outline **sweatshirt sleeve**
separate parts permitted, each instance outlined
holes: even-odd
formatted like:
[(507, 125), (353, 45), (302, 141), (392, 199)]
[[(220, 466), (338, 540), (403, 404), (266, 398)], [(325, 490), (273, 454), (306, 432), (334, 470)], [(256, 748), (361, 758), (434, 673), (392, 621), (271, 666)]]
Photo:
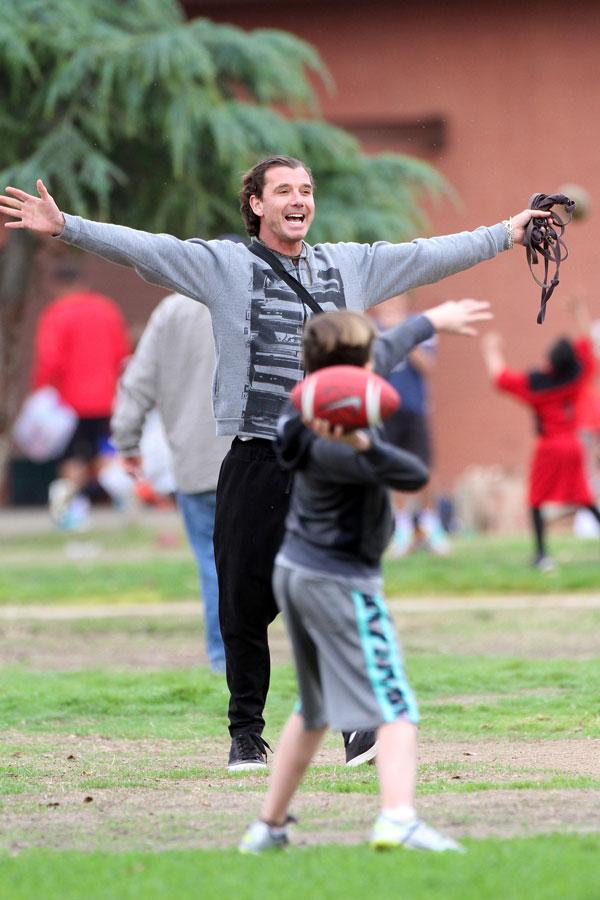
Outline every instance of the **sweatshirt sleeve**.
[(155, 234), (117, 225), (101, 223), (65, 214), (65, 227), (57, 238), (69, 244), (94, 253), (105, 259), (134, 269), (141, 277), (150, 282), (176, 291), (210, 306), (223, 291), (229, 265), (232, 242), (226, 241), (181, 240), (169, 234)]
[(158, 395), (160, 307), (151, 316), (133, 356), (128, 363), (119, 383), (114, 409), (110, 424), (113, 441), (120, 453), (127, 455), (138, 455), (141, 436), (147, 415), (156, 404)]
[(372, 245), (354, 245), (359, 251), (355, 261), (367, 308), (381, 300), (423, 285), (434, 283), (451, 275), (467, 269), (485, 260), (492, 259), (500, 252), (508, 249), (508, 235), (504, 226), (500, 223), (491, 227), (482, 226), (471, 232), (464, 232), (438, 237), (416, 239), (411, 242), (396, 244), (377, 242)]
[(345, 444), (317, 438), (310, 445), (310, 464), (317, 471), (320, 478), (336, 483), (347, 484), (383, 484), (394, 489), (407, 492), (420, 490), (428, 481), (429, 474), (425, 465), (413, 454), (373, 438), (372, 446), (368, 451), (360, 453)]
[(412, 317), (391, 329), (382, 332), (375, 340), (374, 347), (375, 372), (386, 379), (396, 366), (404, 360), (416, 345), (430, 338), (434, 333), (434, 329), (430, 320), (424, 315)]

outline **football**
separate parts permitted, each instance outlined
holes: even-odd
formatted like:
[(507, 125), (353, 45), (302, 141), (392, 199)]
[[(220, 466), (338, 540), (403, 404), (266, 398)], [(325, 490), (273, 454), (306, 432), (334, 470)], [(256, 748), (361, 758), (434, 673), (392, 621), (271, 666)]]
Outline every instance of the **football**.
[(317, 418), (325, 419), (333, 425), (341, 425), (346, 431), (362, 427), (372, 427), (378, 425), (399, 407), (400, 399), (394, 388), (385, 380), (368, 369), (349, 365), (341, 365), (323, 368), (309, 375), (292, 390), (291, 401), (306, 422)]

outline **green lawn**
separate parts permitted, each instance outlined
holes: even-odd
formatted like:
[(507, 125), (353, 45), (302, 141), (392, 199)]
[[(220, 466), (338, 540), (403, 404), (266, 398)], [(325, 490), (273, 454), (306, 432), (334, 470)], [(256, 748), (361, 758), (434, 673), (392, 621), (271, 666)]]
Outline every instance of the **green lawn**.
[[(423, 733), (447, 741), (471, 734), (502, 738), (600, 737), (600, 660), (533, 660), (421, 653), (408, 661), (408, 670), (421, 706)], [(148, 672), (131, 671), (29, 672), (18, 668), (0, 669), (0, 729), (14, 729), (27, 733), (62, 731), (83, 735), (103, 734), (134, 739), (156, 737), (185, 740), (201, 733), (205, 737), (224, 733), (227, 691), (223, 680), (202, 668)], [(290, 711), (296, 695), (294, 674), (291, 666), (276, 666), (266, 712), (271, 732), (277, 733)]]
[[(101, 545), (97, 558), (76, 562), (67, 557), (67, 540), (61, 535), (11, 539), (0, 547), (0, 604), (147, 604), (148, 616), (46, 621), (42, 618), (0, 621), (0, 651), (22, 664), (0, 665), (0, 834), (0, 900), (164, 900), (361, 898), (367, 893), (418, 900), (596, 900), (600, 895), (600, 831), (584, 833), (598, 806), (600, 774), (587, 760), (600, 738), (600, 610), (593, 608), (506, 607), (477, 605), (480, 595), (574, 592), (592, 597), (600, 587), (598, 545), (562, 535), (552, 539), (560, 570), (549, 577), (530, 571), (528, 538), (460, 538), (449, 560), (420, 554), (385, 564), (386, 591), (392, 597), (439, 596), (441, 604), (393, 605), (405, 646), (407, 671), (421, 705), (421, 739), (439, 752), (419, 767), (418, 801), (429, 817), (478, 837), (489, 813), (493, 834), (527, 834), (529, 821), (535, 837), (465, 838), (466, 855), (435, 857), (413, 853), (374, 854), (363, 842), (376, 804), (377, 782), (374, 768), (345, 769), (338, 735), (327, 737), (324, 761), (311, 770), (298, 797), (302, 816), (292, 851), (265, 859), (243, 858), (233, 849), (249, 816), (254, 815), (266, 786), (266, 772), (228, 776), (223, 765), (227, 750), (225, 683), (202, 666), (179, 663), (177, 653), (200, 642), (201, 617), (169, 614), (169, 601), (197, 599), (196, 571), (188, 553), (157, 547), (150, 532), (131, 528), (122, 534), (78, 536)], [(266, 714), (266, 737), (274, 743), (297, 695), (294, 676), (277, 623), (272, 640), (276, 655)], [(562, 806), (572, 814), (562, 833), (545, 833), (545, 802), (560, 822)], [(557, 744), (579, 754), (577, 767), (562, 766), (551, 747)], [(466, 596), (464, 610), (443, 596)], [(152, 618), (150, 607), (164, 602), (164, 615)], [(506, 827), (506, 803), (519, 828)], [(301, 846), (311, 835), (324, 842), (318, 846)], [(494, 831), (496, 808), (505, 824)], [(77, 667), (68, 664), (77, 647)]]
[(463, 855), (426, 856), (407, 852), (374, 854), (365, 847), (326, 846), (312, 849), (299, 849), (266, 858), (247, 858), (230, 851), (196, 851), (149, 854), (61, 853), (26, 851), (13, 858), (0, 857), (0, 896), (13, 900), (74, 900), (79, 897), (88, 900), (207, 900), (273, 898), (280, 900), (338, 900), (370, 896), (418, 900), (597, 900), (600, 881), (600, 837), (551, 835), (526, 839), (468, 842), (468, 852)]
[[(74, 541), (59, 535), (14, 539), (0, 547), (0, 604), (34, 604), (155, 603), (190, 599), (197, 595), (197, 576), (191, 556), (181, 546), (175, 554), (155, 546), (153, 535), (140, 529), (123, 531), (120, 542), (115, 534), (90, 535), (76, 539), (81, 543), (94, 542), (100, 545), (98, 558), (77, 561), (69, 558), (67, 546)], [(384, 567), (385, 585), (388, 596), (456, 595), (473, 596), (484, 594), (584, 592), (600, 590), (600, 547), (596, 541), (582, 541), (568, 535), (556, 535), (552, 540), (554, 554), (559, 564), (556, 572), (546, 575), (530, 568), (531, 547), (528, 537), (503, 538), (482, 536), (456, 538), (451, 557), (439, 558), (419, 552), (401, 560), (386, 560)], [(143, 552), (147, 550), (145, 558), (127, 558), (130, 551)]]

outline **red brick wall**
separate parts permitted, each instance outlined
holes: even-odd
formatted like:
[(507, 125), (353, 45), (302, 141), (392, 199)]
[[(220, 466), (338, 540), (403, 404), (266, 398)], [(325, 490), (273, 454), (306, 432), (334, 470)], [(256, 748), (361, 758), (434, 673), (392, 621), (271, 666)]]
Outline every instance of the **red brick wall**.
[[(322, 111), (327, 118), (350, 125), (376, 126), (366, 149), (410, 151), (433, 162), (457, 189), (461, 204), (443, 201), (430, 210), (431, 232), (439, 234), (494, 223), (523, 208), (533, 191), (551, 192), (564, 182), (578, 182), (596, 199), (600, 194), (600, 176), (595, 153), (600, 135), (598, 29), (600, 25), (600, 6), (588, 1), (567, 6), (557, 1), (489, 4), (423, 2), (415, 4), (374, 0), (370, 3), (216, 2), (187, 2), (190, 15), (200, 14), (246, 27), (277, 27), (291, 31), (315, 44), (333, 75), (337, 90), (332, 96), (322, 95)], [(544, 346), (571, 325), (563, 304), (570, 291), (585, 291), (593, 314), (600, 317), (600, 303), (595, 294), (597, 209), (588, 219), (567, 229), (571, 257), (565, 264), (561, 283), (543, 328), (535, 324), (539, 293), (530, 276), (520, 247), (472, 271), (414, 293), (419, 307), (462, 296), (482, 297), (493, 301), (497, 325), (508, 340), (509, 362), (528, 367), (540, 360)], [(448, 337), (442, 341), (437, 372), (433, 383), (439, 484), (446, 488), (471, 461), (521, 467), (526, 463), (532, 429), (527, 414), (505, 398), (495, 396), (488, 387), (476, 342)], [(396, 125), (428, 116), (445, 118), (445, 144), (435, 153), (413, 138), (408, 142)], [(381, 123), (388, 123), (388, 134), (382, 133)]]
[[(524, 207), (533, 191), (552, 192), (566, 180), (582, 184), (596, 200), (600, 187), (596, 150), (600, 133), (598, 86), (600, 67), (596, 37), (600, 23), (600, 6), (584, 0), (568, 6), (556, 1), (521, 3), (501, 2), (479, 7), (456, 0), (452, 5), (425, 1), (415, 4), (375, 0), (371, 2), (242, 2), (187, 0), (189, 15), (203, 15), (246, 27), (281, 27), (314, 43), (335, 78), (336, 93), (321, 98), (325, 117), (357, 128), (369, 151), (392, 149), (423, 156), (439, 168), (459, 192), (459, 205), (446, 200), (430, 208), (431, 233), (438, 234), (493, 223)], [(446, 337), (441, 344), (438, 369), (433, 384), (439, 487), (447, 489), (467, 464), (474, 461), (524, 467), (533, 432), (527, 414), (506, 399), (493, 395), (486, 381), (477, 342)], [(414, 292), (420, 309), (449, 297), (476, 296), (493, 301), (497, 325), (508, 339), (509, 360), (517, 366), (535, 365), (548, 341), (571, 326), (563, 304), (569, 292), (580, 290), (587, 294), (593, 314), (600, 317), (600, 303), (595, 295), (597, 210), (587, 220), (568, 229), (571, 258), (565, 263), (562, 282), (543, 328), (534, 324), (539, 293), (529, 275), (521, 248), (438, 285)], [(88, 258), (85, 263), (93, 285), (119, 299), (131, 321), (144, 320), (164, 291), (149, 287), (131, 272)], [(419, 129), (403, 127), (431, 117), (444, 119), (444, 142), (436, 151), (421, 139)], [(46, 296), (42, 287), (30, 311), (31, 326)]]

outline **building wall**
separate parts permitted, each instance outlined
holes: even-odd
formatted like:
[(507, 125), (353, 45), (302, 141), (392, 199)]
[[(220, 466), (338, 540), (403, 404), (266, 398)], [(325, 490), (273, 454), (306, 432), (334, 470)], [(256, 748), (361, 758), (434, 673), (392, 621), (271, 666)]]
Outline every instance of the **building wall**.
[[(320, 92), (323, 116), (356, 132), (368, 152), (391, 150), (411, 153), (434, 163), (456, 189), (459, 200), (443, 199), (429, 206), (432, 235), (494, 223), (525, 207), (531, 192), (552, 192), (565, 182), (581, 183), (596, 201), (600, 193), (596, 148), (600, 134), (599, 97), (600, 57), (597, 51), (600, 6), (586, 0), (568, 6), (558, 2), (489, 3), (478, 12), (472, 3), (402, 2), (331, 2), (186, 0), (189, 16), (201, 15), (247, 28), (274, 27), (286, 29), (315, 44), (334, 77), (335, 93)], [(416, 305), (421, 309), (446, 299), (470, 296), (492, 300), (498, 328), (506, 335), (509, 360), (516, 366), (530, 366), (541, 360), (544, 346), (571, 326), (564, 302), (576, 290), (588, 298), (593, 315), (600, 317), (595, 281), (597, 209), (586, 220), (568, 227), (569, 257), (544, 327), (535, 324), (539, 293), (527, 269), (521, 247), (473, 270), (413, 293)], [(433, 388), (439, 490), (447, 490), (472, 461), (523, 470), (531, 444), (532, 428), (527, 413), (491, 391), (486, 379), (477, 340), (444, 338)], [(87, 256), (84, 265), (92, 286), (119, 300), (130, 322), (143, 324), (164, 291), (148, 286), (132, 273)], [(28, 338), (23, 348), (24, 374), (29, 364), (32, 328), (43, 303), (49, 299), (44, 276), (52, 259), (46, 259), (29, 313)]]
[[(559, 2), (493, 3), (478, 6), (457, 0), (451, 4), (423, 1), (418, 4), (375, 0), (368, 4), (351, 2), (207, 2), (187, 2), (189, 15), (200, 14), (247, 28), (278, 27), (292, 32), (316, 45), (335, 80), (335, 94), (320, 93), (323, 116), (355, 131), (368, 151), (395, 150), (419, 155), (437, 166), (459, 193), (459, 202), (441, 201), (430, 208), (431, 234), (440, 234), (494, 223), (524, 208), (532, 192), (553, 192), (565, 182), (577, 182), (591, 194), (593, 202), (600, 194), (596, 148), (600, 134), (598, 33), (600, 24), (600, 6), (586, 0), (567, 6)], [(572, 326), (564, 305), (568, 295), (577, 291), (587, 296), (593, 315), (600, 317), (600, 303), (595, 294), (597, 209), (585, 220), (566, 229), (570, 255), (543, 328), (535, 323), (540, 294), (529, 273), (522, 248), (414, 294), (419, 309), (448, 298), (479, 297), (493, 301), (497, 326), (506, 337), (509, 362), (526, 368), (541, 361), (545, 345)], [(533, 430), (526, 413), (504, 397), (494, 396), (486, 381), (477, 340), (447, 338), (441, 341), (438, 370), (433, 381), (439, 488), (448, 489), (457, 475), (471, 462), (498, 463), (517, 470), (525, 467)], [(434, 148), (436, 130), (429, 121), (443, 119), (442, 145)]]

